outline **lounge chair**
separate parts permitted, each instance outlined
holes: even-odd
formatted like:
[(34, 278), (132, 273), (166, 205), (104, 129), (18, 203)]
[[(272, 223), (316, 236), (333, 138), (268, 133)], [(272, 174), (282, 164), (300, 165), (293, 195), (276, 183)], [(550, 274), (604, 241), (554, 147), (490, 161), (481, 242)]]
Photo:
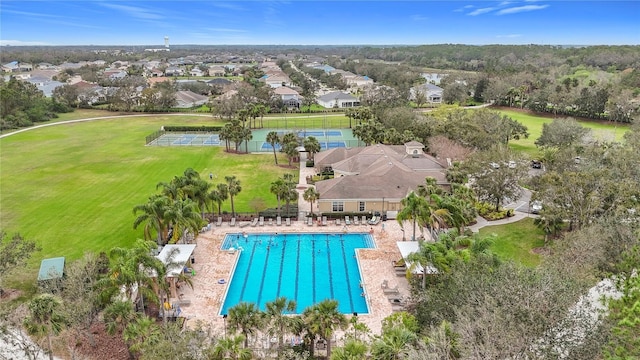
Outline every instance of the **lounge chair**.
[(286, 226), (291, 226), (291, 220), (288, 216), (286, 219), (285, 217), (285, 222)]
[(369, 225), (378, 225), (376, 224), (380, 221), (379, 220), (377, 216), (373, 216), (368, 222)]
[(399, 294), (398, 286), (397, 285), (393, 288), (383, 288), (383, 293), (386, 295), (394, 295)]
[(222, 227), (222, 223), (223, 221), (221, 216), (218, 216), (216, 226), (220, 227), (221, 225)]
[(367, 220), (365, 215), (362, 215), (361, 217), (361, 221), (362, 225), (363, 225), (367, 224)]
[(308, 217), (307, 220), (307, 225), (309, 226), (313, 226), (313, 219), (312, 217)]
[(327, 226), (327, 216), (323, 216), (322, 219), (322, 226)]
[(276, 224), (277, 226), (281, 226), (282, 224), (282, 220), (281, 216), (277, 216), (276, 220)]
[(340, 224), (341, 226), (341, 222), (339, 218), (338, 217), (335, 221), (335, 224), (339, 226)]
[(252, 228), (253, 227), (256, 227), (258, 223), (259, 219), (258, 218), (254, 218), (251, 223)]
[(381, 289), (382, 288), (385, 295), (395, 294), (399, 294), (398, 286), (397, 285), (393, 288), (390, 288), (387, 280), (384, 280), (381, 285)]
[(351, 222), (349, 216), (345, 216), (345, 225), (351, 225)]
[(359, 225), (359, 221), (358, 216), (354, 216), (353, 220), (353, 224), (355, 225)]
[(260, 216), (259, 219), (259, 226), (264, 226), (264, 216)]
[(269, 218), (268, 221), (268, 225), (272, 226), (273, 224), (273, 218)]
[(236, 219), (234, 216), (232, 219), (231, 217), (230, 225), (231, 227), (235, 227), (236, 223)]

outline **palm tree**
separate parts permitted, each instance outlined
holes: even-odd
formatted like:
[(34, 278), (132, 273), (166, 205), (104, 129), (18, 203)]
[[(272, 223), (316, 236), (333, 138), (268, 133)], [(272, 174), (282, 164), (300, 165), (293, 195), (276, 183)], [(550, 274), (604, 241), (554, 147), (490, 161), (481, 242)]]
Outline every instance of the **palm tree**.
[(272, 131), (268, 133), (266, 137), (266, 141), (272, 146), (274, 157), (275, 162), (276, 166), (278, 164), (276, 152), (276, 145), (280, 143), (280, 139), (277, 132), (276, 131)]
[(52, 334), (56, 335), (60, 333), (65, 324), (65, 319), (62, 312), (62, 301), (53, 295), (49, 294), (42, 294), (30, 300), (29, 307), (29, 315), (25, 318), (24, 323), (26, 329), (29, 334), (39, 336), (46, 335), (48, 346), (49, 359), (53, 360), (51, 336)]
[(211, 202), (216, 204), (218, 209), (218, 215), (221, 216), (221, 206), (224, 201), (229, 197), (227, 184), (221, 183), (217, 184), (216, 188), (211, 190), (208, 195), (208, 198)]
[(321, 148), (320, 144), (316, 138), (312, 136), (309, 136), (304, 140), (303, 145), (305, 149), (305, 151), (309, 153), (310, 157), (310, 161), (314, 159), (315, 152), (316, 153), (320, 152)]
[(157, 241), (158, 245), (164, 244), (164, 236), (167, 230), (167, 225), (165, 222), (165, 214), (169, 204), (169, 198), (163, 195), (157, 194), (150, 197), (147, 203), (135, 206), (133, 209), (134, 214), (141, 213), (134, 221), (133, 228), (136, 229), (141, 223), (145, 223), (144, 230), (144, 238), (149, 241), (152, 237), (152, 230), (155, 230), (157, 234)]
[(424, 198), (417, 195), (413, 191), (400, 201), (403, 207), (401, 211), (397, 215), (397, 220), (401, 227), (404, 228), (403, 223), (406, 220), (411, 220), (413, 223), (413, 231), (412, 240), (416, 240), (416, 223), (419, 222), (424, 223), (426, 217), (428, 206), (427, 202)]
[[(338, 310), (338, 304), (337, 300), (327, 299), (305, 309), (302, 315), (306, 325), (312, 334), (319, 336), (327, 342), (327, 358), (331, 358), (331, 337), (336, 329), (343, 329), (347, 327), (348, 321), (345, 315)], [(311, 345), (313, 347), (313, 341)]]
[(161, 273), (163, 268), (162, 262), (151, 254), (150, 250), (158, 246), (152, 241), (137, 240), (132, 248), (124, 248), (118, 247), (112, 248), (109, 254), (110, 260), (109, 271), (107, 275), (99, 281), (99, 285), (103, 290), (102, 297), (105, 302), (109, 302), (119, 295), (130, 301), (137, 300), (134, 296), (136, 292), (140, 295), (141, 308), (144, 309), (144, 297), (150, 298), (153, 302), (159, 303), (157, 295), (153, 290), (153, 281), (149, 274), (153, 271), (156, 273)]
[(127, 300), (116, 300), (108, 305), (105, 309), (103, 315), (107, 333), (111, 335), (124, 330), (128, 324), (132, 322), (138, 317), (138, 313), (135, 312), (132, 303)]
[(213, 354), (215, 359), (227, 359), (248, 360), (252, 359), (253, 355), (250, 349), (241, 347), (242, 343), (247, 339), (242, 335), (237, 336), (229, 337), (221, 339), (218, 341), (213, 350)]
[(240, 193), (242, 189), (240, 181), (235, 177), (237, 176), (225, 176), (225, 180), (227, 183), (227, 188), (231, 203), (231, 207), (232, 217), (236, 216), (235, 215), (234, 200), (234, 196)]
[(394, 360), (405, 359), (408, 351), (411, 349), (418, 339), (417, 335), (403, 326), (395, 326), (383, 332), (383, 334), (375, 340), (371, 346), (371, 352), (374, 358), (379, 359), (385, 359)]
[(173, 227), (173, 238), (170, 240), (174, 243), (180, 239), (185, 230), (190, 231), (194, 234), (197, 234), (201, 227), (203, 221), (201, 215), (198, 210), (197, 204), (190, 199), (185, 199), (172, 202), (166, 212), (166, 218)]
[(361, 341), (354, 339), (346, 340), (343, 347), (339, 347), (334, 350), (331, 356), (331, 360), (356, 360), (365, 359), (367, 354), (368, 348), (367, 344)]
[(287, 330), (292, 329), (291, 317), (286, 316), (286, 313), (294, 313), (298, 304), (293, 300), (289, 300), (285, 297), (279, 297), (274, 300), (266, 303), (266, 317), (270, 326), (269, 331), (269, 335), (275, 335), (278, 339), (278, 358), (280, 358), (281, 353), (284, 343), (284, 335)]
[(309, 187), (304, 191), (303, 196), (304, 200), (309, 202), (311, 207), (311, 214), (313, 214), (313, 205), (315, 201), (319, 199), (320, 194), (318, 193), (314, 187)]
[(277, 201), (277, 212), (278, 216), (280, 216), (281, 208), (280, 203), (281, 205), (281, 199), (286, 196), (286, 194), (289, 190), (283, 179), (277, 179), (277, 180), (271, 183), (270, 192), (276, 195)]
[(140, 352), (143, 346), (152, 346), (160, 341), (161, 335), (160, 328), (156, 325), (154, 320), (146, 315), (142, 315), (131, 322), (126, 326), (123, 332), (123, 339), (127, 345), (130, 354), (135, 354)]
[(248, 348), (248, 337), (261, 327), (264, 317), (264, 313), (258, 309), (254, 303), (245, 302), (241, 302), (229, 309), (228, 314), (228, 320), (229, 328), (233, 331), (240, 331), (244, 336), (244, 348)]
[(437, 179), (429, 176), (425, 178), (425, 184), (419, 185), (416, 190), (417, 194), (423, 197), (428, 198), (433, 194), (438, 194), (438, 195), (442, 193), (442, 189), (437, 185)]
[(286, 212), (287, 216), (290, 216), (290, 203), (293, 202), (297, 202), (298, 198), (299, 198), (299, 194), (295, 188), (288, 188), (284, 198), (286, 206)]

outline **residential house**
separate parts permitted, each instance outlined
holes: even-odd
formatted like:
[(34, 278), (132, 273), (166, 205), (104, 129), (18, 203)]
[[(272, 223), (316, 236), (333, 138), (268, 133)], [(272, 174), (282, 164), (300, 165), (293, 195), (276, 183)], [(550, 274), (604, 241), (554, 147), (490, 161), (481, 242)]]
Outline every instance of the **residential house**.
[(269, 76), (268, 75), (260, 79), (263, 81), (269, 86), (272, 88), (275, 88), (283, 86), (292, 86), (291, 81), (288, 76), (277, 75)]
[(149, 72), (149, 77), (162, 77), (164, 76), (164, 72), (161, 69), (157, 68), (152, 68)]
[(346, 108), (359, 106), (360, 104), (359, 100), (353, 96), (349, 94), (337, 91), (328, 93), (317, 98), (317, 103), (322, 106), (326, 108)]
[(16, 61), (12, 61), (12, 62), (2, 65), (2, 71), (5, 72), (15, 73), (18, 72), (28, 72), (33, 70), (33, 66), (32, 65), (28, 63), (24, 63)]
[(201, 77), (205, 75), (205, 73), (197, 67), (195, 67), (191, 69), (189, 73), (191, 77)]
[(32, 77), (27, 80), (28, 82), (35, 85), (38, 89), (38, 90), (42, 91), (45, 97), (51, 97), (53, 92), (55, 88), (65, 85), (64, 83), (58, 81), (54, 81), (49, 78), (45, 77)]
[(162, 77), (155, 77), (147, 78), (147, 83), (148, 83), (150, 87), (154, 87), (156, 84), (161, 83), (167, 81), (174, 81), (170, 78), (160, 76)]
[(126, 71), (118, 69), (108, 69), (103, 72), (103, 77), (107, 79), (113, 80), (117, 80), (125, 78), (128, 75)]
[(285, 86), (281, 86), (274, 89), (274, 94), (281, 98), (283, 102), (285, 107), (290, 108), (295, 108), (299, 109), (302, 102), (302, 96), (296, 91), (290, 88)]
[(226, 71), (225, 67), (217, 65), (213, 66), (211, 66), (208, 68), (208, 72), (209, 76), (218, 77), (224, 77), (226, 72)]
[(207, 96), (202, 95), (195, 93), (191, 91), (177, 91), (176, 96), (177, 104), (174, 106), (177, 108), (191, 108), (203, 105), (207, 103), (209, 99)]
[(388, 145), (378, 144), (366, 147), (350, 148), (336, 148), (324, 151), (315, 155), (315, 168), (320, 172), (327, 168), (332, 168), (335, 178), (316, 182), (316, 188), (319, 193), (318, 210), (324, 213), (356, 212), (363, 213), (372, 213), (379, 212), (393, 218), (402, 207), (401, 200), (420, 185), (424, 184), (426, 176), (435, 178), (438, 184), (444, 186), (448, 185), (445, 174), (445, 167), (434, 158), (424, 153), (424, 145), (414, 140), (403, 145)]
[(429, 83), (425, 83), (417, 86), (412, 87), (410, 90), (409, 99), (414, 102), (418, 93), (421, 93), (425, 95), (425, 98), (428, 103), (442, 103), (443, 89), (435, 85)]
[(173, 65), (168, 67), (167, 67), (165, 71), (165, 76), (171, 77), (172, 76), (183, 76), (184, 74), (184, 69), (178, 66)]

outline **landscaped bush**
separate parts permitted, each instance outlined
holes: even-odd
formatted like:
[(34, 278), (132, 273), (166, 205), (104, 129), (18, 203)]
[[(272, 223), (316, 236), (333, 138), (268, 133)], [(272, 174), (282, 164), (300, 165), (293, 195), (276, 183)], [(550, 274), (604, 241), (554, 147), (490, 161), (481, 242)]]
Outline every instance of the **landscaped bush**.
[(306, 163), (306, 167), (314, 167), (314, 161), (312, 160), (307, 160)]
[(503, 219), (507, 217), (513, 216), (513, 209), (500, 209), (499, 211), (495, 211), (495, 205), (489, 203), (483, 202), (477, 202), (475, 207), (479, 215), (486, 219), (490, 221)]

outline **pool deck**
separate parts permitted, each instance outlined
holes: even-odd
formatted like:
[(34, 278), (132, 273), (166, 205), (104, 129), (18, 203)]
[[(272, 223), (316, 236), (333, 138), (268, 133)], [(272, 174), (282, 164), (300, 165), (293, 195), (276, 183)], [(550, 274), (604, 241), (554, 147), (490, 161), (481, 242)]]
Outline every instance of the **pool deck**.
[[(184, 286), (179, 289), (183, 302), (189, 304), (181, 306), (182, 315), (189, 319), (188, 326), (194, 326), (199, 320), (212, 327), (214, 332), (222, 333), (224, 329), (224, 320), (219, 314), (236, 259), (240, 252), (231, 253), (219, 249), (226, 234), (244, 231), (251, 233), (278, 233), (331, 232), (339, 233), (344, 232), (344, 225), (337, 226), (332, 222), (326, 226), (309, 226), (301, 222), (292, 222), (291, 226), (282, 226), (270, 225), (242, 228), (232, 227), (227, 223), (199, 235), (197, 239), (197, 246), (194, 252), (195, 263), (193, 265), (196, 275), (193, 279), (193, 289)], [(398, 284), (399, 296), (409, 297), (408, 281), (403, 277), (397, 277), (391, 261), (400, 259), (401, 255), (396, 245), (396, 240), (401, 239), (402, 235), (397, 221), (386, 221), (384, 231), (381, 223), (373, 227), (377, 249), (358, 249), (364, 290), (368, 300), (369, 314), (359, 314), (359, 321), (366, 323), (373, 333), (379, 333), (381, 328), (381, 320), (392, 313), (392, 305), (383, 291), (381, 284), (386, 279), (391, 289)], [(372, 227), (368, 225), (350, 225), (347, 232), (369, 232)], [(225, 284), (218, 284), (219, 279), (225, 279)]]
[[(196, 275), (193, 279), (193, 289), (183, 286), (179, 291), (182, 296), (182, 315), (188, 319), (187, 326), (193, 327), (199, 322), (209, 326), (216, 333), (223, 333), (225, 322), (219, 313), (224, 301), (225, 293), (239, 252), (233, 254), (219, 249), (226, 233), (236, 233), (245, 231), (249, 233), (327, 233), (341, 233), (345, 231), (344, 220), (340, 226), (331, 221), (326, 226), (308, 225), (302, 221), (292, 221), (291, 226), (286, 226), (283, 221), (281, 226), (264, 224), (264, 226), (248, 227), (231, 226), (226, 222), (220, 227), (212, 226), (211, 230), (198, 235), (196, 240), (197, 244), (194, 254), (195, 261), (193, 265)], [(358, 249), (358, 254), (364, 292), (367, 297), (369, 310), (369, 314), (358, 314), (358, 320), (366, 324), (375, 335), (381, 332), (381, 320), (393, 313), (392, 305), (381, 285), (386, 280), (389, 288), (398, 287), (398, 294), (393, 296), (407, 298), (409, 294), (409, 285), (405, 277), (397, 276), (392, 261), (402, 258), (396, 242), (402, 240), (402, 231), (396, 220), (391, 220), (373, 225), (349, 225), (345, 230), (349, 232), (368, 232), (372, 230), (376, 245), (376, 249)], [(304, 161), (301, 161), (300, 178), (304, 182), (308, 172), (314, 171), (304, 167)], [(299, 210), (310, 211), (310, 205), (300, 195)], [(302, 193), (309, 185), (300, 183), (297, 190)], [(218, 284), (219, 279), (225, 279), (225, 284)]]
[[(224, 301), (224, 296), (239, 252), (232, 253), (219, 249), (226, 234), (244, 231), (248, 233), (299, 233), (324, 232), (344, 233), (344, 225), (337, 226), (332, 221), (326, 226), (308, 225), (302, 222), (292, 222), (290, 226), (283, 225), (279, 226), (273, 225), (239, 228), (238, 226), (232, 227), (227, 223), (199, 235), (194, 253), (195, 262), (192, 266), (196, 274), (193, 280), (193, 289), (183, 286), (179, 290), (182, 300), (182, 315), (188, 319), (187, 326), (194, 326), (199, 320), (211, 327), (214, 333), (222, 333), (224, 329), (224, 319), (219, 314)], [(392, 261), (402, 258), (395, 242), (402, 239), (402, 233), (398, 224), (394, 219), (374, 226), (366, 225), (349, 225), (347, 232), (369, 232), (373, 227), (376, 249), (358, 249), (364, 293), (368, 299), (369, 314), (358, 314), (358, 320), (368, 325), (374, 335), (380, 333), (382, 320), (393, 312), (392, 305), (381, 286), (385, 279), (391, 288), (398, 286), (398, 297), (409, 297), (409, 286), (406, 278), (396, 275)], [(217, 282), (221, 279), (225, 279), (224, 285)]]

